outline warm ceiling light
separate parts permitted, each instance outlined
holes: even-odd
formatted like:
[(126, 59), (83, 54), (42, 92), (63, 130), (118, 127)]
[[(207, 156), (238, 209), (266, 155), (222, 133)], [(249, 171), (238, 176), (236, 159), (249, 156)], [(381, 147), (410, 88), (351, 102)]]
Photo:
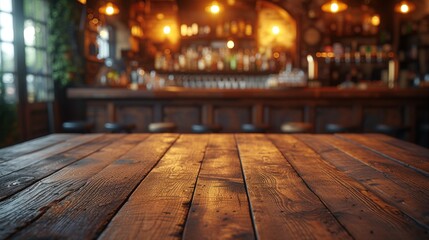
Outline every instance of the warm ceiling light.
[(213, 14), (218, 14), (220, 11), (220, 5), (215, 1), (214, 3), (213, 1), (211, 5), (207, 7), (207, 11)]
[(280, 28), (277, 26), (273, 26), (272, 28), (272, 32), (274, 35), (278, 35), (280, 32)]
[(169, 26), (164, 26), (163, 31), (163, 33), (167, 35), (171, 33), (171, 27)]
[(411, 2), (404, 0), (405, 1), (401, 1), (395, 5), (395, 11), (399, 13), (406, 14), (414, 10), (416, 5)]
[(380, 17), (377, 15), (375, 15), (371, 17), (371, 24), (374, 26), (379, 26), (380, 24)]
[(331, 0), (322, 5), (322, 10), (325, 12), (335, 13), (343, 11), (347, 9), (348, 8), (347, 4), (344, 3), (339, 0)]
[(83, 4), (86, 4), (87, 1), (85, 0), (76, 0), (79, 2)]
[(119, 13), (119, 9), (115, 4), (111, 2), (107, 2), (104, 6), (103, 4), (99, 9), (99, 12), (103, 14), (110, 15), (108, 16), (114, 15)]

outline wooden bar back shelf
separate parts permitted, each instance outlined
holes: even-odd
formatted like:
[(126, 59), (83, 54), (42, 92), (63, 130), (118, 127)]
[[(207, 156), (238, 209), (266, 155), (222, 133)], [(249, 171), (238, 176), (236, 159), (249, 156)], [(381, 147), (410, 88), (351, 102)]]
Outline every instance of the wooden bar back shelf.
[(0, 239), (199, 239), (207, 237), (222, 239), (429, 239), (429, 221), (427, 215), (429, 203), (429, 150), (385, 135), (340, 134), (336, 135), (288, 134), (133, 134), (63, 134), (51, 135), (0, 150)]

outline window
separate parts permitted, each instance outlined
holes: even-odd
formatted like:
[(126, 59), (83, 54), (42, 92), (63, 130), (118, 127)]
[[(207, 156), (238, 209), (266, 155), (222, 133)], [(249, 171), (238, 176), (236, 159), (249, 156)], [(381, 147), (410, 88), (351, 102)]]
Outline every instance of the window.
[[(17, 57), (25, 58), (25, 62), (27, 90), (27, 99), (29, 103), (52, 101), (54, 98), (54, 90), (49, 67), (49, 61), (47, 53), (47, 32), (48, 4), (48, 0), (13, 0), (0, 0), (0, 95), (7, 103), (15, 103), (18, 101), (17, 76), (16, 69)], [(23, 29), (24, 27), (25, 56), (17, 56), (15, 50), (15, 44), (14, 15), (17, 10), (13, 8), (13, 3), (17, 3), (23, 1), (25, 19)]]
[(24, 0), (24, 17), (25, 15), (24, 28), (25, 56), (26, 68), (27, 98), (28, 102), (32, 103), (35, 102), (45, 102), (54, 100), (54, 88), (49, 67), (49, 61), (47, 53), (47, 36), (48, 32), (47, 27), (47, 19), (49, 14), (48, 9), (48, 4), (47, 0)]
[(108, 28), (109, 27), (100, 27), (99, 31), (99, 35), (97, 37), (97, 42), (99, 49), (99, 51), (97, 57), (98, 59), (102, 59), (109, 58), (110, 56), (110, 41), (109, 43), (110, 34)]
[(8, 103), (14, 103), (17, 101), (16, 80), (16, 73), (14, 45), (14, 34), (13, 23), (12, 4), (12, 0), (0, 0), (0, 96)]

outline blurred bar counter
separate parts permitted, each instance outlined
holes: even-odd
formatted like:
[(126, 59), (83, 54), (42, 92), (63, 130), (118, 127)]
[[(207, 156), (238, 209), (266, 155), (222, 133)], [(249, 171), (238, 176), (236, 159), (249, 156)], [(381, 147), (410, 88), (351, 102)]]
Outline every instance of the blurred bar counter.
[(304, 122), (313, 124), (315, 133), (325, 133), (326, 124), (355, 125), (358, 132), (373, 132), (375, 127), (380, 124), (404, 128), (408, 129), (402, 138), (406, 140), (426, 145), (428, 133), (420, 130), (429, 123), (429, 88), (388, 88), (378, 87), (363, 89), (340, 89), (332, 87), (308, 88), (262, 89), (194, 89), (175, 87), (167, 87), (150, 91), (141, 89), (133, 90), (126, 88), (69, 88), (67, 94), (69, 109), (69, 116), (95, 122), (95, 132), (103, 132), (104, 122), (125, 122), (137, 124), (136, 132), (147, 132), (148, 125), (152, 122), (176, 122), (178, 132), (191, 132), (192, 124), (216, 124), (222, 126), (223, 132), (240, 132), (242, 124), (248, 123), (269, 125), (269, 132), (280, 132), (281, 125), (286, 122)]

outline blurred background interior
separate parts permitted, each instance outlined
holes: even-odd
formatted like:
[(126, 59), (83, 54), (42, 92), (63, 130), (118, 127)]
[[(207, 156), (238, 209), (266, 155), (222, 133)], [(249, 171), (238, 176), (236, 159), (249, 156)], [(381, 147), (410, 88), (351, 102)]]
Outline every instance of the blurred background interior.
[(388, 1), (382, 0), (134, 0), (0, 0), (0, 147), (56, 132), (299, 132), (325, 133), (346, 132), (380, 132), (428, 146), (429, 104), (429, 0)]

